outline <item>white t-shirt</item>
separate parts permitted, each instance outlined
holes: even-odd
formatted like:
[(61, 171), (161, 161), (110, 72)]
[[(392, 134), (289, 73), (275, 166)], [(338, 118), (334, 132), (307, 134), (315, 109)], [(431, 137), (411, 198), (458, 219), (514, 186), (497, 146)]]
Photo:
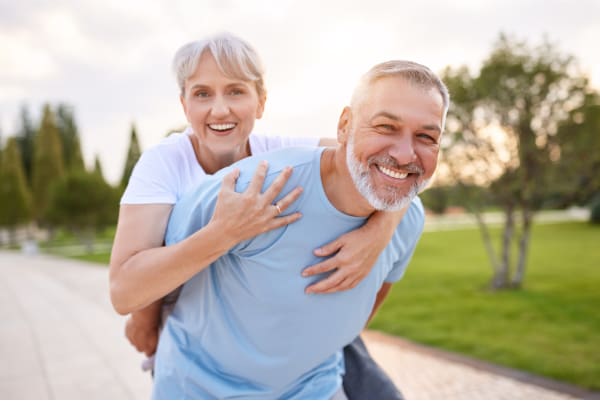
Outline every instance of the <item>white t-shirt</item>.
[[(188, 136), (192, 130), (188, 128), (184, 132), (172, 134), (153, 147), (144, 152), (134, 168), (127, 187), (121, 199), (121, 204), (174, 204), (186, 193), (198, 185), (207, 175), (198, 162), (191, 142)], [(251, 134), (249, 138), (251, 154), (255, 155), (291, 146), (309, 146), (314, 147), (318, 145), (319, 138), (313, 137), (302, 138), (294, 137), (282, 137)]]

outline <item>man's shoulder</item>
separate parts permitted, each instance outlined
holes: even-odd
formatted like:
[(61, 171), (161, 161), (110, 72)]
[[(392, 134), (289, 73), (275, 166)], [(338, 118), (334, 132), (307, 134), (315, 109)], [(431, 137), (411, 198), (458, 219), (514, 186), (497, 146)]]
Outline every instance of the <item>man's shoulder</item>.
[(396, 232), (402, 237), (408, 238), (413, 237), (419, 237), (424, 228), (425, 218), (425, 212), (424, 207), (419, 197), (417, 195), (411, 202), (405, 214), (397, 228)]
[(311, 169), (320, 165), (320, 157), (324, 148), (306, 147), (289, 147), (249, 157), (241, 160), (232, 165), (231, 168), (239, 168), (241, 172), (237, 182), (250, 182), (258, 165), (263, 160), (268, 162), (268, 175), (278, 175), (285, 167), (291, 167), (296, 171), (300, 169), (307, 168)]

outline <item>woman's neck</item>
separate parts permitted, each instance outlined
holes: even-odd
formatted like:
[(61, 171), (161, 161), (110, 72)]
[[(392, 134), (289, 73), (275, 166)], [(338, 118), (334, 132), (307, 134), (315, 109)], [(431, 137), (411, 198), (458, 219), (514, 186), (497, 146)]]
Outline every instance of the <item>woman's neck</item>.
[(208, 174), (213, 174), (219, 170), (228, 166), (242, 159), (251, 155), (250, 146), (248, 141), (241, 145), (227, 150), (228, 151), (217, 151), (206, 146), (201, 145), (196, 137), (192, 134), (190, 138), (195, 154), (197, 160), (204, 171)]

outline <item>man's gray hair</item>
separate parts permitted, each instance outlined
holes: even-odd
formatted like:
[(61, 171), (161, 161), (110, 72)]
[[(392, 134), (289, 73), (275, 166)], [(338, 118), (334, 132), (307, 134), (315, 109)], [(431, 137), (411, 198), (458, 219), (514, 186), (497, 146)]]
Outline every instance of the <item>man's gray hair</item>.
[(401, 77), (411, 83), (426, 89), (432, 88), (437, 90), (442, 97), (444, 109), (443, 116), (442, 129), (444, 125), (449, 105), (450, 98), (448, 90), (446, 86), (438, 76), (425, 66), (415, 62), (403, 60), (390, 60), (376, 65), (363, 75), (352, 96), (351, 105), (354, 108), (362, 98), (367, 88), (377, 80), (388, 77)]
[(267, 96), (263, 78), (264, 70), (261, 61), (256, 51), (245, 41), (229, 33), (221, 33), (210, 37), (191, 42), (181, 47), (175, 54), (172, 65), (181, 94), (184, 95), (186, 81), (195, 71), (199, 60), (203, 53), (208, 51), (214, 58), (218, 67), (224, 75), (231, 78), (254, 82), (259, 97)]

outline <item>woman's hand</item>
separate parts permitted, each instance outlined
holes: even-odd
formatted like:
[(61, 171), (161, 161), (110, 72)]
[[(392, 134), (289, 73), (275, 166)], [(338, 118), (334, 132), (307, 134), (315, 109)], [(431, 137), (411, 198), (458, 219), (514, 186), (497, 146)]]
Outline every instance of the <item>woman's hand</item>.
[(352, 289), (362, 281), (369, 273), (380, 254), (390, 241), (395, 230), (407, 209), (406, 208), (398, 212), (376, 212), (369, 219), (366, 224), (360, 228), (345, 234), (333, 241), (314, 251), (314, 255), (322, 257), (333, 255), (328, 259), (305, 269), (302, 274), (306, 277), (322, 273), (333, 271), (328, 277), (306, 288), (306, 293), (330, 293)]
[(273, 203), (292, 174), (292, 168), (285, 168), (265, 191), (261, 193), (268, 167), (267, 161), (263, 161), (259, 165), (251, 182), (244, 192), (240, 193), (235, 192), (235, 183), (240, 174), (238, 168), (224, 177), (218, 197), (214, 213), (211, 222), (230, 236), (232, 245), (260, 234), (292, 223), (301, 218), (301, 213), (297, 212), (289, 215), (281, 215), (300, 195), (303, 189), (296, 187), (275, 204)]
[(142, 352), (148, 357), (155, 354), (158, 343), (161, 308), (163, 300), (162, 299), (145, 308), (132, 313), (126, 321), (125, 332), (126, 337), (138, 352)]

